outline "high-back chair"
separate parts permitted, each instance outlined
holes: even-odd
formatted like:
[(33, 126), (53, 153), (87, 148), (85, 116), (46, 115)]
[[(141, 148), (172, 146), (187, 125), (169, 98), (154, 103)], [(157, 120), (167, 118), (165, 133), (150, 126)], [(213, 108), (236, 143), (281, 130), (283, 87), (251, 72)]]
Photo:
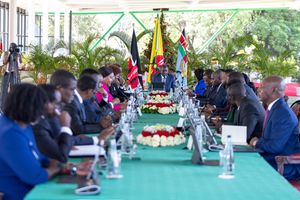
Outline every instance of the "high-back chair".
[[(296, 154), (294, 154), (287, 156), (276, 156), (275, 158), (277, 165), (278, 172), (282, 175), (283, 175), (284, 170), (284, 166), (288, 164), (296, 164), (300, 165), (300, 153)], [(300, 192), (300, 180), (291, 180), (288, 182), (292, 185)]]

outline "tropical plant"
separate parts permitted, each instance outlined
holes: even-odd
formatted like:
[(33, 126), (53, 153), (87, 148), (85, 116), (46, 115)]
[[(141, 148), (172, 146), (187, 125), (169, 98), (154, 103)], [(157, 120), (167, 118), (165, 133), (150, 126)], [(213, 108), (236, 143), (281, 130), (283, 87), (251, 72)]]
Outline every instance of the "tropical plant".
[(276, 56), (272, 55), (271, 50), (264, 48), (262, 44), (258, 45), (256, 45), (256, 47), (253, 52), (254, 57), (251, 62), (255, 71), (259, 72), (259, 78), (263, 78), (272, 75), (278, 75), (284, 77), (294, 76), (297, 72), (298, 67), (295, 59), (291, 56), (291, 52), (290, 51), (286, 51), (281, 54), (282, 55)]
[(93, 35), (91, 35), (87, 37), (85, 41), (81, 42), (75, 42), (72, 46), (71, 52), (71, 56), (74, 60), (73, 68), (75, 75), (79, 75), (84, 68), (92, 68), (97, 69), (102, 66), (111, 63), (118, 63), (122, 65), (123, 65), (125, 55), (120, 50), (109, 48), (111, 47), (97, 47), (93, 49), (92, 48), (94, 41), (97, 38)]
[(27, 60), (30, 69), (31, 69), (29, 73), (29, 77), (31, 77), (35, 83), (39, 84), (41, 83), (45, 83), (47, 80), (47, 75), (51, 74), (56, 68), (57, 67), (57, 63), (51, 54), (44, 50), (39, 46), (31, 46), (31, 50)]
[(236, 71), (238, 68), (237, 66), (243, 63), (244, 67), (249, 55), (245, 52), (245, 48), (248, 46), (252, 45), (254, 42), (253, 38), (249, 35), (245, 35), (237, 38), (235, 38), (230, 41), (226, 44), (225, 43), (223, 48), (217, 48), (213, 49), (213, 53), (215, 58), (217, 59), (219, 63), (221, 68), (225, 69), (230, 68), (235, 68)]

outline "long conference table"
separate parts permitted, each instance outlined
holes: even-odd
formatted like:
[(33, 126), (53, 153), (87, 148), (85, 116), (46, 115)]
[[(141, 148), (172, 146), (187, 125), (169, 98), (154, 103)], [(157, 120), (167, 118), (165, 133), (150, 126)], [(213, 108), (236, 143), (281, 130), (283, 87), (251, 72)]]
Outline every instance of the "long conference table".
[[(272, 200), (277, 199), (300, 200), (300, 193), (295, 189), (281, 176), (270, 166), (264, 160), (258, 153), (235, 153), (235, 179), (227, 180), (217, 178), (221, 167), (213, 166), (195, 165), (191, 163), (191, 151), (183, 149), (184, 145), (154, 148), (138, 144), (137, 155), (142, 160), (130, 160), (127, 158), (122, 159), (121, 170), (124, 177), (121, 179), (107, 180), (104, 175), (99, 176), (102, 190), (100, 195), (79, 196), (74, 194), (74, 190), (77, 184), (63, 184), (57, 183), (58, 178), (53, 179), (47, 183), (41, 184), (35, 187), (26, 197), (27, 200), (66, 200), (70, 199), (75, 200), (88, 200), (92, 199), (109, 200), (173, 200), (199, 199), (212, 200), (253, 199)], [(134, 125), (134, 134), (136, 135), (140, 133), (145, 125), (152, 125), (158, 123), (176, 125), (178, 120), (178, 115), (174, 114), (170, 115), (144, 114)], [(218, 159), (218, 152), (210, 152), (205, 155), (208, 159)]]

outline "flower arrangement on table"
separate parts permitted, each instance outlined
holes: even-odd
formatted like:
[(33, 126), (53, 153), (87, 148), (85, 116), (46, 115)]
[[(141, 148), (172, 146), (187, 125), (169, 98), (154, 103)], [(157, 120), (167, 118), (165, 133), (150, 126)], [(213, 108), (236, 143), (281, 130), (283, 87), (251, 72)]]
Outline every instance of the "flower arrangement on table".
[(149, 94), (150, 98), (151, 99), (155, 101), (162, 101), (169, 100), (170, 98), (167, 92), (161, 91), (153, 91)]
[(150, 126), (145, 126), (141, 134), (138, 135), (136, 139), (137, 139), (137, 143), (154, 147), (165, 146), (172, 146), (181, 144), (185, 142), (185, 138), (183, 134), (175, 128), (169, 125), (157, 124), (156, 125)]
[(150, 99), (150, 101), (143, 105), (141, 109), (143, 113), (152, 113), (169, 114), (174, 113), (178, 110), (177, 109), (176, 103), (175, 103), (168, 101), (161, 101), (159, 102), (155, 101), (151, 101)]

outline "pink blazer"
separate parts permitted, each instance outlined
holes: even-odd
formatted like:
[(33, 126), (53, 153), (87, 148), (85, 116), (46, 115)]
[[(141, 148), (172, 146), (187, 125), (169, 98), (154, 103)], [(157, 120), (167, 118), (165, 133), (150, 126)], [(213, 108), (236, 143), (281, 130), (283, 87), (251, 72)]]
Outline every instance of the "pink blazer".
[[(113, 98), (109, 90), (109, 87), (104, 83), (102, 83), (102, 85), (103, 89), (107, 92), (108, 96), (108, 103), (112, 103)], [(100, 103), (103, 99), (103, 97), (101, 93), (100, 92), (96, 92), (96, 97), (98, 102)], [(114, 104), (113, 107), (114, 110), (116, 111), (120, 110), (120, 105), (118, 104)]]

